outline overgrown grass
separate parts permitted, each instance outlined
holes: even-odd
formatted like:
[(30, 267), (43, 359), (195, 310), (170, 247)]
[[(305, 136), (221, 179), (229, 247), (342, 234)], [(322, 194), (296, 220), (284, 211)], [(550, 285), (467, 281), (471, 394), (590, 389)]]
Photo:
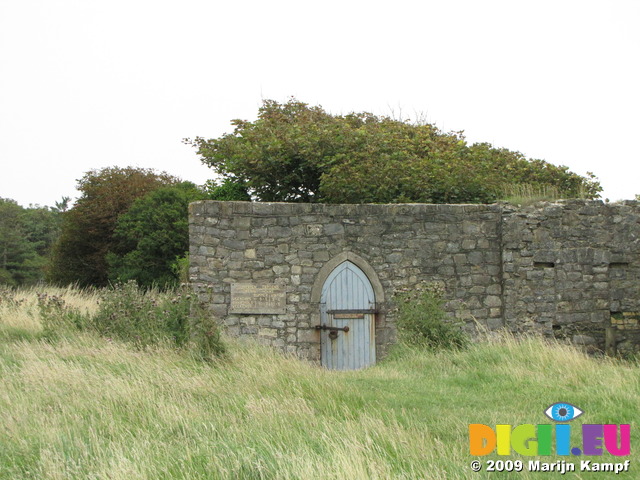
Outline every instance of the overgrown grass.
[[(580, 186), (578, 191), (572, 194), (568, 194), (557, 187), (553, 185), (537, 185), (525, 183), (521, 184), (508, 184), (504, 186), (501, 195), (499, 196), (501, 201), (521, 206), (528, 206), (540, 202), (553, 202), (562, 199), (572, 198), (585, 199), (590, 199), (594, 198), (592, 193), (584, 184)], [(589, 173), (588, 178), (593, 178)]]
[[(79, 332), (94, 332), (110, 340), (115, 339), (132, 344), (139, 349), (145, 349), (152, 346), (165, 345), (188, 349), (201, 359), (210, 359), (225, 353), (217, 325), (192, 297), (189, 287), (185, 286), (162, 291), (154, 288), (140, 289), (133, 281), (100, 290), (93, 289), (84, 291), (72, 288), (61, 289), (52, 287), (23, 289), (0, 288), (0, 336), (35, 338), (54, 340), (75, 335)], [(193, 315), (203, 317), (193, 319)]]
[(527, 206), (538, 202), (545, 201), (552, 202), (564, 197), (558, 188), (552, 185), (542, 185), (520, 184), (512, 184), (505, 187), (501, 200), (502, 201), (516, 205)]
[(0, 285), (0, 338), (12, 337), (37, 338), (65, 330), (69, 327), (68, 320), (75, 315), (86, 317), (90, 317), (96, 313), (98, 309), (100, 294), (98, 290), (83, 290), (71, 287), (65, 288), (49, 287), (33, 287), (16, 289)]
[[(580, 423), (631, 423), (632, 470), (618, 478), (639, 478), (637, 407), (640, 400), (640, 371), (636, 366), (609, 359), (592, 359), (569, 347), (531, 339), (517, 341), (509, 337), (456, 350), (429, 351), (400, 346), (384, 362), (363, 371), (330, 372), (264, 348), (229, 341), (229, 354), (223, 362), (205, 364), (175, 349), (160, 345), (141, 350), (129, 343), (98, 336), (87, 330), (49, 342), (36, 336), (3, 335), (0, 342), (0, 479), (309, 479), (456, 479), (495, 478), (497, 474), (471, 473), (467, 426), (471, 423), (499, 424), (552, 423), (542, 412), (552, 403), (568, 400), (586, 412), (572, 423), (576, 442)], [(523, 473), (497, 475), (501, 478), (561, 478), (555, 474)], [(25, 317), (29, 325), (11, 324), (11, 328), (38, 331), (32, 317)], [(544, 461), (567, 460), (579, 464), (580, 457), (535, 457)], [(608, 478), (606, 474), (582, 473), (575, 478)], [(619, 460), (608, 455), (591, 460), (614, 462)], [(4, 313), (0, 319), (2, 331), (9, 323)], [(515, 454), (508, 459), (530, 460)]]

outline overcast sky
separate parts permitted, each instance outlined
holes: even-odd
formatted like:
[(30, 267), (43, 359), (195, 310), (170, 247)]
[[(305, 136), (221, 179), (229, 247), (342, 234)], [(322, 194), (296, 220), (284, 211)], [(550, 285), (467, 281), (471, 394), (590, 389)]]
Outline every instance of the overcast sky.
[(362, 111), (406, 117), (421, 115), (444, 131), (463, 130), (469, 142), (484, 141), (567, 167), (579, 174), (594, 171), (612, 201), (640, 194), (640, 0), (547, 0), (334, 1), (312, 2), (295, 1), (131, 0), (0, 0), (0, 197), (11, 198), (22, 204), (52, 205), (64, 196), (77, 197), (76, 181), (88, 170), (112, 166), (151, 167), (200, 184), (213, 176), (211, 170), (201, 164), (193, 148), (181, 143), (184, 137), (216, 138), (232, 130), (230, 119), (254, 120), (263, 98), (284, 101), (291, 96), (335, 114)]

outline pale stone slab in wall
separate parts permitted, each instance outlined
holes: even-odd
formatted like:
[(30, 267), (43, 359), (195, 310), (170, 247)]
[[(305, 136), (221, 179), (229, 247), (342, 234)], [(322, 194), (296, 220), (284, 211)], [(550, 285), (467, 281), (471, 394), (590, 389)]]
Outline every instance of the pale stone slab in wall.
[(231, 296), (230, 313), (247, 314), (286, 314), (286, 292), (283, 286), (272, 284), (236, 283), (231, 283)]

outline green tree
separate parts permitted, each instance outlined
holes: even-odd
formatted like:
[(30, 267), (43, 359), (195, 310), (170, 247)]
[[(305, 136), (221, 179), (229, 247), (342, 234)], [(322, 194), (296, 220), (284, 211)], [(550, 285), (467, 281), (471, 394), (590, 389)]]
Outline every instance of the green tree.
[(24, 209), (23, 215), (23, 222), (25, 230), (26, 238), (29, 242), (33, 243), (37, 253), (43, 257), (47, 257), (50, 253), (51, 248), (57, 239), (60, 233), (62, 219), (61, 212), (54, 207), (42, 207), (37, 205)]
[(249, 196), (242, 185), (227, 181), (219, 185), (210, 180), (203, 189), (190, 182), (184, 182), (174, 185), (156, 189), (137, 199), (126, 212), (118, 217), (110, 253), (107, 256), (110, 280), (124, 282), (135, 279), (139, 285), (146, 287), (154, 286), (165, 287), (177, 283), (189, 248), (188, 215), (188, 206), (190, 202), (207, 199), (222, 200), (249, 200)]
[(51, 246), (59, 232), (59, 215), (57, 211), (48, 207), (32, 206), (25, 209), (12, 200), (0, 198), (0, 283), (12, 285), (28, 285), (43, 280), (45, 273), (45, 267)]
[(0, 283), (15, 285), (23, 283), (30, 277), (34, 269), (26, 266), (33, 264), (37, 257), (34, 246), (26, 240), (22, 220), (23, 208), (14, 201), (9, 199), (0, 199)]
[(224, 178), (243, 184), (256, 199), (263, 201), (288, 201), (346, 203), (385, 202), (479, 203), (496, 201), (512, 184), (550, 185), (556, 187), (564, 197), (585, 196), (594, 199), (602, 189), (593, 176), (583, 177), (571, 172), (565, 167), (557, 167), (541, 160), (526, 159), (522, 154), (482, 143), (468, 146), (461, 132), (442, 132), (432, 125), (424, 123), (411, 123), (364, 112), (345, 115), (331, 115), (318, 106), (312, 107), (295, 99), (282, 104), (269, 99), (263, 102), (256, 121), (233, 120), (234, 131), (216, 139), (195, 138), (186, 142), (195, 146), (203, 162)]
[(317, 198), (320, 184), (320, 177), (326, 168), (322, 165), (341, 149), (340, 133), (342, 129), (341, 119), (327, 114), (319, 107), (309, 107), (305, 104), (294, 100), (282, 105), (267, 99), (261, 108), (257, 122), (233, 120), (234, 132), (209, 141), (199, 137), (185, 141), (196, 146), (203, 162), (211, 167), (224, 178), (244, 185), (261, 201), (312, 201)]
[(62, 227), (60, 236), (53, 248), (49, 277), (51, 281), (62, 284), (76, 283), (81, 286), (105, 286), (108, 281), (108, 268), (106, 257), (114, 244), (113, 236), (118, 217), (127, 211), (135, 200), (160, 187), (177, 183), (178, 179), (165, 173), (157, 173), (150, 169), (110, 167), (99, 170), (90, 170), (78, 182), (77, 187), (81, 194), (75, 205), (67, 211), (62, 213)]
[(190, 202), (208, 198), (207, 194), (190, 182), (184, 182), (177, 185), (159, 188), (136, 200), (128, 210), (118, 218), (114, 233), (112, 249), (107, 258), (109, 269), (109, 279), (124, 282), (135, 279), (139, 285), (147, 287), (154, 286), (164, 287), (177, 282), (177, 265), (180, 258), (185, 256), (189, 248), (188, 217), (188, 206)]
[(216, 181), (212, 180), (207, 181), (203, 187), (207, 199), (211, 200), (226, 201), (250, 201), (251, 199), (246, 187), (247, 186), (236, 181), (226, 179), (221, 183), (219, 185)]

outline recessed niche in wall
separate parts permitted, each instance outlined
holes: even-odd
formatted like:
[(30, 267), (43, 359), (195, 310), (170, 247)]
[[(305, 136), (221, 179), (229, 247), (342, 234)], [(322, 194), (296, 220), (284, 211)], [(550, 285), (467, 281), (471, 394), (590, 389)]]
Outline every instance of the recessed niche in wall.
[(624, 268), (629, 266), (629, 262), (613, 262), (609, 263), (609, 268), (615, 269), (616, 268)]
[(555, 263), (553, 262), (534, 262), (534, 268), (542, 269), (547, 268), (553, 268), (555, 267)]

